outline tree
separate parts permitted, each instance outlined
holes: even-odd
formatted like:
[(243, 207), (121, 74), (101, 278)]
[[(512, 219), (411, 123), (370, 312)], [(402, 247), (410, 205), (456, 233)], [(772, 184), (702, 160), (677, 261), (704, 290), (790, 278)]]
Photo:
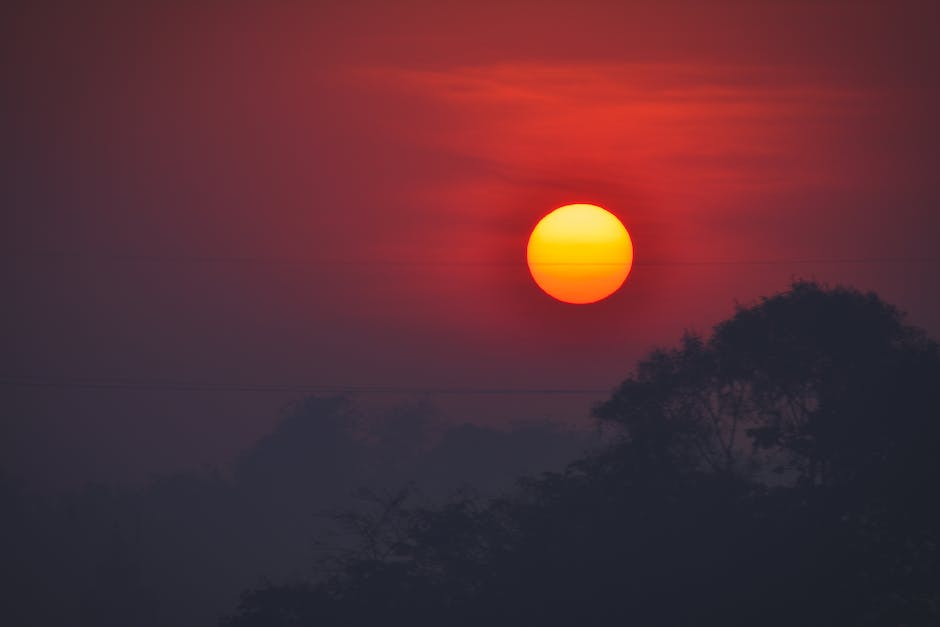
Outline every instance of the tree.
[[(521, 480), (517, 493), (484, 503), (463, 498), (441, 508), (406, 508), (394, 501), (394, 542), (346, 563), (341, 573), (309, 587), (275, 587), (245, 595), (240, 612), (225, 625), (426, 625), (570, 625), (574, 624), (715, 625), (935, 625), (940, 619), (940, 516), (935, 495), (940, 474), (940, 361), (936, 344), (904, 323), (902, 314), (873, 295), (797, 281), (785, 292), (739, 310), (708, 338), (687, 334), (676, 349), (653, 351), (595, 413), (598, 420), (620, 428), (620, 437), (607, 449), (584, 457), (560, 472)], [(262, 620), (278, 608), (278, 593), (305, 610), (289, 623)], [(374, 546), (376, 526), (367, 524), (363, 546)]]
[(825, 289), (816, 283), (795, 282), (790, 290), (749, 307), (741, 307), (732, 318), (718, 325), (711, 339), (686, 334), (679, 349), (654, 351), (594, 414), (603, 422), (618, 424), (634, 449), (675, 464), (730, 473), (779, 472), (793, 481), (827, 485), (843, 482), (889, 464), (900, 462), (925, 439), (936, 441), (938, 426), (936, 418), (938, 369), (937, 346), (920, 331), (905, 325), (898, 310), (874, 296), (843, 288)]

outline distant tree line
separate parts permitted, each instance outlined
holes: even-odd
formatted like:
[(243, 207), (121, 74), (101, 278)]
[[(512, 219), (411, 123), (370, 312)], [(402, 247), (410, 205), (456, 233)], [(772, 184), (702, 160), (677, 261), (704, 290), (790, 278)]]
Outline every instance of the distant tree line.
[(413, 503), (408, 488), (364, 495), (369, 506), (337, 518), (357, 541), (325, 562), (315, 575), (286, 584), (265, 585), (244, 593), (236, 613), (222, 621), (223, 627), (559, 625), (924, 626), (940, 624), (940, 358), (936, 344), (875, 295), (798, 281), (787, 291), (739, 310), (706, 338), (688, 333), (675, 349), (653, 351), (594, 413), (599, 423), (617, 428), (617, 440), (558, 471), (520, 479), (517, 490), (495, 499), (461, 494), (440, 507)]
[(243, 452), (230, 468), (161, 476), (139, 486), (90, 485), (77, 492), (54, 496), (26, 490), (9, 475), (0, 474), (0, 624), (15, 627), (193, 627), (216, 624), (219, 616), (235, 607), (240, 591), (264, 581), (275, 582), (321, 576), (323, 555), (346, 555), (367, 529), (333, 515), (409, 486), (409, 502), (440, 503), (459, 485), (473, 485), (478, 494), (497, 494), (508, 488), (517, 475), (562, 467), (591, 442), (590, 433), (575, 433), (543, 423), (500, 430), (481, 426), (440, 424), (433, 408), (419, 402), (365, 410), (351, 398), (307, 398), (288, 407), (276, 429)]

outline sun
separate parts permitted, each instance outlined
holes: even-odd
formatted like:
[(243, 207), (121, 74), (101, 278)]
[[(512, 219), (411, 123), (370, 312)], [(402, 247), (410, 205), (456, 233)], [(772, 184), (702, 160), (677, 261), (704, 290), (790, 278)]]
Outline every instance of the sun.
[(607, 210), (592, 204), (569, 204), (556, 209), (542, 218), (533, 229), (527, 244), (527, 261), (532, 276), (538, 286), (549, 295), (563, 302), (575, 304), (587, 304), (602, 300), (618, 290), (630, 272), (633, 261), (633, 244), (626, 229), (619, 219)]

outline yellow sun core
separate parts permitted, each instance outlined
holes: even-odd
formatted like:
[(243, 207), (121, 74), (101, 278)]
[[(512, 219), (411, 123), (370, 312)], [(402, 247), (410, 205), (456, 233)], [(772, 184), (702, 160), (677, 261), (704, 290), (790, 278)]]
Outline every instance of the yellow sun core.
[(619, 219), (607, 210), (593, 204), (569, 204), (556, 209), (541, 219), (534, 228), (528, 240), (527, 261), (532, 276), (538, 286), (549, 295), (565, 303), (582, 304), (597, 302), (616, 292), (624, 282), (631, 269), (633, 261), (633, 246), (629, 234)]

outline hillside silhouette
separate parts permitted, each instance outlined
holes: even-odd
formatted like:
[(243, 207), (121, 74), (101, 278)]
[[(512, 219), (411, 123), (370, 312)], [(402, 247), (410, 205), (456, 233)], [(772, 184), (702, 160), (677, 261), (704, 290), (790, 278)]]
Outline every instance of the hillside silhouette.
[(287, 584), (264, 585), (245, 593), (237, 610), (220, 624), (226, 627), (271, 627), (338, 625), (748, 625), (781, 626), (884, 625), (926, 626), (940, 624), (940, 505), (936, 497), (940, 465), (940, 367), (937, 345), (876, 295), (796, 281), (789, 290), (738, 311), (706, 337), (688, 333), (676, 348), (653, 351), (593, 414), (601, 424), (616, 427), (618, 436), (609, 446), (574, 461), (562, 471), (521, 478), (515, 491), (493, 499), (463, 493), (442, 506), (426, 506), (411, 499), (408, 489), (369, 495), (364, 507), (337, 516), (357, 541), (309, 576)]

